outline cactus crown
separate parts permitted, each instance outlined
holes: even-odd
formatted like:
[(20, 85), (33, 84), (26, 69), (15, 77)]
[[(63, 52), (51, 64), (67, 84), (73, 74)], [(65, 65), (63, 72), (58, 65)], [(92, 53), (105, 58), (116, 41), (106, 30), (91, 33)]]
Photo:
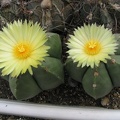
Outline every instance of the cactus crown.
[(5, 27), (4, 26), (3, 31), (0, 32), (0, 41), (1, 39), (0, 46), (1, 46), (0, 49), (1, 54), (0, 57), (1, 61), (0, 62), (0, 68), (3, 68), (2, 73), (2, 75), (9, 75), (9, 73), (12, 77), (16, 77), (20, 74), (22, 74), (26, 72), (28, 70), (32, 75), (32, 70), (31, 66), (36, 68), (37, 67), (39, 66), (44, 59), (45, 56), (48, 56), (47, 51), (49, 48), (49, 47), (44, 45), (47, 40), (47, 35), (37, 23), (33, 24), (34, 23), (30, 22), (27, 23), (26, 19), (24, 22), (17, 20), (19, 21), (14, 21), (13, 23), (7, 24), (7, 27)]
[(69, 49), (68, 54), (69, 52), (69, 58), (72, 58), (74, 62), (78, 62), (78, 67), (81, 66), (83, 67), (86, 66), (88, 67), (89, 66), (92, 68), (96, 67), (94, 66), (99, 66), (99, 64), (101, 61), (106, 63), (108, 61), (106, 60), (111, 58), (110, 55), (113, 55), (115, 53), (117, 44), (115, 38), (114, 40), (114, 36), (110, 30), (104, 28), (104, 26), (98, 26), (95, 24), (91, 24), (93, 25), (84, 25), (83, 27), (79, 28), (74, 31), (74, 35), (71, 35), (69, 40), (67, 44)]

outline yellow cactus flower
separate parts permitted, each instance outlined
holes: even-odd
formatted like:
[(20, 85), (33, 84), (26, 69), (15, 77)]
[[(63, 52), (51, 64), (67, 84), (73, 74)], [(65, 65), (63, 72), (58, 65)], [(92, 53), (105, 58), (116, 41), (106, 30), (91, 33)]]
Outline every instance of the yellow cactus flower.
[(94, 66), (99, 66), (100, 61), (104, 62), (105, 64), (107, 61), (107, 59), (110, 59), (112, 54), (114, 54), (117, 48), (117, 44), (115, 40), (114, 36), (111, 31), (112, 30), (105, 29), (104, 26), (98, 26), (95, 24), (91, 24), (93, 25), (84, 25), (83, 27), (79, 28), (74, 31), (74, 35), (71, 35), (69, 40), (67, 44), (69, 49), (67, 53), (69, 54), (68, 58), (71, 58), (74, 62), (78, 62), (78, 67), (81, 66), (81, 67), (88, 66), (86, 67), (90, 66), (92, 68), (96, 67)]
[(27, 23), (26, 19), (24, 22), (17, 20), (19, 21), (15, 21), (12, 23), (7, 24), (7, 27), (3, 27), (2, 31), (0, 31), (0, 67), (2, 70), (2, 75), (9, 75), (9, 73), (12, 77), (16, 77), (24, 73), (28, 70), (30, 74), (33, 74), (32, 70), (32, 66), (33, 67), (37, 68), (41, 63), (44, 59), (45, 56), (48, 56), (47, 52), (49, 48), (49, 47), (44, 45), (47, 40), (47, 37), (45, 31), (40, 27), (38, 23), (29, 22)]

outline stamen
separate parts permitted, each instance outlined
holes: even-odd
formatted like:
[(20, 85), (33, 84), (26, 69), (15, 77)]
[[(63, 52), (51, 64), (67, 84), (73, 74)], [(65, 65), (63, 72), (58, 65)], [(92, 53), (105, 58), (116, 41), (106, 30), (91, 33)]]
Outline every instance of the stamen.
[(95, 40), (90, 40), (90, 41), (86, 43), (84, 50), (88, 55), (95, 55), (99, 53), (101, 49), (101, 43), (100, 45), (99, 41)]
[(25, 59), (29, 57), (31, 53), (32, 49), (32, 47), (29, 43), (23, 42), (22, 43), (18, 43), (14, 48), (13, 50), (14, 54), (15, 57), (19, 59)]

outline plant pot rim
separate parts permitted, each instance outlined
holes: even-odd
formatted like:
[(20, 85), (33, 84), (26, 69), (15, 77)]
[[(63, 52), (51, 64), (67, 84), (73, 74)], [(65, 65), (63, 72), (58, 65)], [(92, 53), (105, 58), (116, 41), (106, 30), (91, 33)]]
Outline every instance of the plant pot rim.
[(120, 120), (120, 111), (118, 108), (117, 110), (113, 109), (108, 109), (99, 107), (77, 106), (79, 107), (71, 106), (64, 106), (54, 105), (42, 104), (38, 104), (27, 102), (20, 101), (16, 100), (12, 100), (0, 99), (0, 114), (15, 115), (20, 116), (24, 116), (38, 118), (50, 119), (63, 120)]

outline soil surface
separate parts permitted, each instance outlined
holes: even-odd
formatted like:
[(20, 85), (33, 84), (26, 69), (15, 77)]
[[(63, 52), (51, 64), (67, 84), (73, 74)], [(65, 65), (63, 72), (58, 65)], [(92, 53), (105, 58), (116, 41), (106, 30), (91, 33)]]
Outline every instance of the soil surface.
[[(36, 96), (28, 100), (25, 101), (28, 102), (29, 102), (41, 104), (47, 104), (60, 105), (75, 106), (79, 107), (80, 106), (93, 106), (106, 108), (111, 109), (120, 109), (120, 88), (115, 88), (106, 96), (102, 98), (96, 100), (90, 96), (86, 93), (85, 92), (81, 84), (75, 81), (70, 79), (66, 72), (65, 77), (65, 83), (56, 88), (52, 90), (44, 91)], [(8, 81), (1, 79), (0, 80), (0, 98), (5, 99), (16, 100), (12, 93), (11, 92), (9, 86)], [(0, 120), (44, 120), (44, 119), (32, 118), (22, 116), (4, 115), (0, 115)], [(61, 38), (65, 40), (64, 41), (62, 47), (63, 45), (63, 54), (62, 56), (63, 64), (66, 59), (66, 51), (67, 49), (65, 44), (67, 39), (67, 35), (64, 39), (64, 37)], [(45, 120), (49, 120), (47, 119), (45, 119)]]
[[(61, 85), (57, 88), (49, 91), (45, 91), (39, 94), (33, 98), (26, 101), (37, 103), (40, 104), (48, 104), (61, 105), (78, 106), (91, 106), (102, 107), (110, 109), (120, 109), (120, 88), (115, 88), (106, 96), (100, 99), (98, 99), (96, 100), (91, 97), (85, 93), (83, 89), (81, 84), (74, 81), (69, 81), (68, 83), (66, 79), (66, 83), (65, 83)], [(0, 82), (0, 98), (6, 99), (15, 100), (15, 99), (11, 92), (9, 88), (8, 82), (4, 80), (1, 79)], [(0, 115), (0, 120), (34, 120), (44, 120), (42, 119), (32, 118), (16, 116), (4, 115)]]

